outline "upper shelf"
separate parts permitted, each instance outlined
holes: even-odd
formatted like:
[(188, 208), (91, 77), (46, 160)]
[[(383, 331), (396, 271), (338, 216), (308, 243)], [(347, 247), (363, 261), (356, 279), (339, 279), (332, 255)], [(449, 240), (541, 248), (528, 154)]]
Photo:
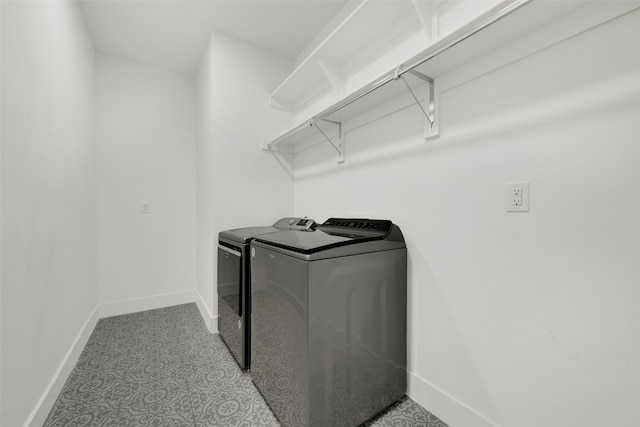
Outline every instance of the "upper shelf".
[(340, 97), (344, 95), (345, 75), (352, 71), (382, 52), (392, 49), (395, 40), (404, 39), (408, 33), (418, 33), (424, 42), (429, 38), (424, 32), (412, 1), (377, 1), (363, 0), (294, 71), (275, 89), (270, 98), (271, 105), (287, 110), (294, 113), (310, 101), (329, 91), (335, 91)]

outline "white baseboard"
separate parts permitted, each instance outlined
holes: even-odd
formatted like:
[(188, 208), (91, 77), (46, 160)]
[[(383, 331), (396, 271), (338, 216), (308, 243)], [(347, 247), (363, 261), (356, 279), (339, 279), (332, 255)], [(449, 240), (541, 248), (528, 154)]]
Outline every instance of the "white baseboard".
[(155, 309), (194, 302), (196, 301), (195, 291), (192, 290), (159, 295), (116, 302), (103, 304), (99, 305), (99, 310), (100, 318), (103, 318)]
[(99, 306), (96, 306), (85, 322), (59, 366), (52, 379), (25, 423), (23, 427), (41, 427), (44, 423), (67, 379), (71, 373), (99, 319)]
[(413, 373), (408, 372), (408, 396), (415, 401), (451, 426), (495, 427), (500, 427), (499, 425), (466, 405), (428, 381)]
[(204, 300), (199, 292), (196, 289), (196, 304), (207, 328), (210, 333), (218, 333), (217, 324), (217, 316), (213, 316)]

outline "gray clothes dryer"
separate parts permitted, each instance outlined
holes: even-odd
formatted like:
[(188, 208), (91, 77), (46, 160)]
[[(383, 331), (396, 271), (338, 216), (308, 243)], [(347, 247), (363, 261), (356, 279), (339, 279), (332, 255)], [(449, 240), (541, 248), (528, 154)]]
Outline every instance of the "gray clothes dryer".
[(406, 349), (407, 259), (405, 242), (400, 229), (388, 220), (330, 219), (313, 231), (282, 231), (259, 236), (251, 242), (252, 295), (251, 362), (252, 379), (283, 426), (354, 426), (359, 425), (397, 401), (406, 393)]
[(250, 263), (248, 254), (250, 241), (257, 236), (288, 229), (307, 229), (315, 227), (315, 223), (312, 219), (304, 218), (282, 218), (271, 226), (239, 228), (220, 232), (219, 236), (217, 256), (218, 266), (217, 283), (218, 305), (218, 330), (225, 343), (242, 369), (246, 370), (250, 368), (250, 322), (249, 318), (251, 301), (250, 296)]

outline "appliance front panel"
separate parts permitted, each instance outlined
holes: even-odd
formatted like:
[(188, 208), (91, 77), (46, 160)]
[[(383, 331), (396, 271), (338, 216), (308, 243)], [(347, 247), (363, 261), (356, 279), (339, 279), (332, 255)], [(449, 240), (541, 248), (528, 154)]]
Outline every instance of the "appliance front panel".
[(307, 310), (308, 300), (307, 295), (308, 263), (263, 247), (256, 247), (251, 245), (251, 267), (252, 273), (251, 294), (252, 298), (251, 327), (251, 373), (253, 381), (271, 407), (282, 426), (293, 426), (300, 427), (308, 425), (308, 397)]
[(243, 315), (243, 298), (242, 285), (243, 273), (242, 268), (243, 264), (242, 247), (234, 247), (219, 245), (218, 250), (218, 282), (217, 286), (218, 298), (218, 329), (221, 336), (236, 359), (241, 368), (245, 368), (245, 359), (243, 345), (244, 340)]
[(309, 271), (309, 377), (313, 379), (309, 385), (309, 408), (310, 426), (353, 426), (362, 424), (373, 415), (385, 409), (405, 394), (407, 385), (406, 360), (406, 345), (407, 323), (406, 314), (407, 294), (406, 285), (407, 275), (406, 249), (378, 252), (310, 262)]

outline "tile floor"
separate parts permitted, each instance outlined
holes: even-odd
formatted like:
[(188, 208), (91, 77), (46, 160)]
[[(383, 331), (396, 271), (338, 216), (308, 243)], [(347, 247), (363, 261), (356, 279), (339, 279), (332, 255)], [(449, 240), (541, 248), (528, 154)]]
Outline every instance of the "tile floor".
[[(218, 335), (208, 333), (194, 303), (108, 318), (99, 321), (45, 423), (45, 427), (113, 426), (122, 427), (163, 426), (173, 427), (210, 426), (278, 426), (278, 422), (251, 381), (250, 375), (241, 371)], [(410, 399), (406, 398), (384, 413), (366, 423), (367, 427), (398, 426), (446, 427), (445, 423)]]

